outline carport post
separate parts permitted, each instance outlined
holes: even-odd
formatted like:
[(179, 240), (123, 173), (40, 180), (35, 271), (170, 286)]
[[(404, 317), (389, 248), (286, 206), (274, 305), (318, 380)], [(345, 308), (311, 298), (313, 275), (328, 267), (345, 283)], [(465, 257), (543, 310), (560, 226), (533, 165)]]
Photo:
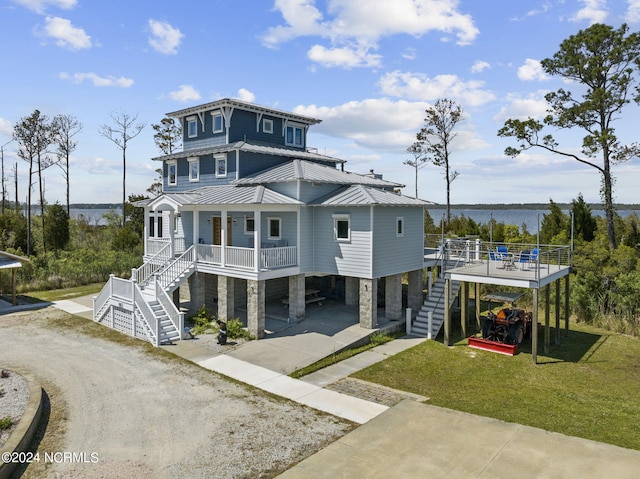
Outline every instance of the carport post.
[(550, 320), (550, 286), (548, 283), (545, 287), (545, 320), (544, 343), (544, 353), (548, 355), (549, 354), (550, 338), (550, 324), (549, 326)]
[(449, 302), (450, 302), (450, 296), (451, 286), (450, 279), (446, 277), (445, 281), (444, 298), (444, 343), (446, 346), (450, 346), (451, 324), (451, 318)]
[(565, 337), (566, 335), (568, 338), (569, 332), (570, 307), (570, 275), (565, 276)]
[(533, 319), (531, 336), (532, 340), (532, 359), (534, 364), (537, 364), (538, 333), (538, 289), (534, 287), (533, 292), (533, 311), (532, 313)]
[(460, 301), (461, 322), (461, 326), (463, 337), (467, 337), (468, 310), (468, 305), (469, 293), (468, 284), (465, 280), (461, 284), (461, 290), (459, 294)]
[(477, 332), (481, 330), (480, 310), (481, 306), (480, 293), (480, 283), (475, 283), (475, 315)]
[(560, 345), (560, 283), (558, 279), (555, 283), (556, 283), (556, 293), (555, 316), (555, 345), (558, 346)]

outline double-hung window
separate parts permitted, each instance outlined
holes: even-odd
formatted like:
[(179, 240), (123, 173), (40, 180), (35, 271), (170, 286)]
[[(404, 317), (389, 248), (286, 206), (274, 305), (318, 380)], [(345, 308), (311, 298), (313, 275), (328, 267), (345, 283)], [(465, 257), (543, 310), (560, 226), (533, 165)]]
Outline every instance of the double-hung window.
[(222, 155), (214, 155), (215, 161), (215, 173), (216, 177), (227, 177), (227, 160), (226, 155), (222, 154)]
[(334, 239), (339, 242), (349, 242), (351, 238), (350, 237), (350, 215), (346, 214), (337, 214), (333, 215), (334, 223)]
[(255, 229), (255, 221), (253, 216), (247, 216), (247, 214), (244, 218), (244, 230), (245, 234), (250, 234), (254, 233)]
[(292, 146), (303, 147), (303, 128), (300, 126), (291, 125), (287, 125), (285, 133), (286, 133), (285, 141), (286, 145)]
[(273, 132), (273, 120), (269, 119), (263, 119), (263, 132), (266, 133), (272, 134)]
[(223, 131), (223, 117), (221, 113), (219, 112), (214, 112), (212, 113), (213, 123), (213, 133), (219, 133)]
[(189, 167), (189, 181), (192, 182), (198, 182), (199, 180), (199, 158), (190, 158), (188, 159)]
[(268, 220), (268, 239), (273, 240), (277, 240), (281, 239), (281, 218), (270, 217)]
[(197, 136), (197, 119), (194, 115), (194, 117), (189, 117), (186, 119), (187, 127), (186, 129), (188, 138), (192, 138)]
[(177, 185), (177, 162), (175, 161), (171, 161), (167, 163), (167, 183), (169, 186), (173, 186)]

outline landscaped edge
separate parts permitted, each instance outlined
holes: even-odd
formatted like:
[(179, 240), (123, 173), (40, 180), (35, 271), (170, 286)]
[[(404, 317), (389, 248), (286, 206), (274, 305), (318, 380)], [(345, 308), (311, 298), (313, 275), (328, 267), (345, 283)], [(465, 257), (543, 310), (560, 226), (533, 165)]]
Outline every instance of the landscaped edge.
[[(18, 370), (12, 369), (11, 371), (23, 377), (28, 382), (30, 394), (28, 403), (22, 416), (17, 426), (11, 434), (5, 444), (0, 450), (0, 454), (7, 452), (11, 453), (16, 452), (25, 452), (28, 448), (35, 433), (38, 428), (42, 412), (42, 389), (40, 384), (29, 374)], [(0, 479), (7, 479), (11, 474), (17, 464), (12, 462), (7, 464), (0, 460)]]

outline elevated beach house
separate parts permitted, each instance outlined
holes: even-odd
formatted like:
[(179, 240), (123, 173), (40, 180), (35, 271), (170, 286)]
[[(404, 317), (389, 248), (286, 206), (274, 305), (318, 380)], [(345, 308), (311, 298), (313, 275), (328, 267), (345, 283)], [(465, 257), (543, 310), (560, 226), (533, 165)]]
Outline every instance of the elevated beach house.
[(94, 303), (94, 320), (157, 344), (181, 338), (185, 321), (178, 307), (180, 286), (188, 287), (192, 313), (203, 304), (223, 319), (236, 317), (236, 311), (246, 311), (247, 327), (259, 339), (265, 332), (265, 305), (276, 302), (290, 321), (303, 321), (306, 308), (329, 297), (358, 308), (360, 326), (375, 328), (379, 305), (384, 304), (385, 318), (402, 319), (402, 273), (409, 273), (410, 301), (418, 305), (422, 302), (423, 232), (423, 201), (402, 196), (397, 191), (403, 185), (385, 180), (372, 173), (363, 175), (345, 171), (345, 161), (321, 154), (307, 145), (307, 131), (321, 120), (233, 99), (223, 99), (167, 114), (182, 123), (184, 139), (182, 152), (155, 158), (163, 172), (163, 193), (155, 198), (138, 203), (145, 211), (144, 264), (127, 280), (112, 277)]

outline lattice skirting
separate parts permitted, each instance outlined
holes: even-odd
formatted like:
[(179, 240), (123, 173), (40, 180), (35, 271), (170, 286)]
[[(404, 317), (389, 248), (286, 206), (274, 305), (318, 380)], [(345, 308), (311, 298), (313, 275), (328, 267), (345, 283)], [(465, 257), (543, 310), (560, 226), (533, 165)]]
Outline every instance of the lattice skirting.
[[(132, 336), (145, 341), (152, 342), (149, 337), (145, 332), (147, 327), (143, 322), (136, 318), (131, 311), (114, 305), (108, 308), (107, 312), (102, 317), (99, 322), (109, 328), (113, 322), (113, 329), (125, 334)], [(135, 335), (133, 335), (132, 321), (136, 320)]]

